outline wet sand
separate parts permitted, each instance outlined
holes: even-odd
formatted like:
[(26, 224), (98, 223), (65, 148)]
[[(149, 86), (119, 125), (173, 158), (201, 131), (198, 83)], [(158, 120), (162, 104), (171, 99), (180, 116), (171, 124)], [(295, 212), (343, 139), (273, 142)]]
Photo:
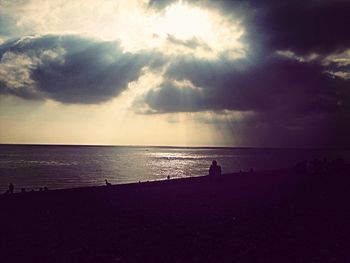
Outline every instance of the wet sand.
[(94, 187), (8, 195), (0, 195), (0, 240), (1, 262), (350, 262), (349, 249), (350, 196), (348, 172), (340, 172), (324, 175), (314, 175), (294, 172), (290, 170), (271, 171), (223, 175), (219, 178), (200, 177), (123, 185)]

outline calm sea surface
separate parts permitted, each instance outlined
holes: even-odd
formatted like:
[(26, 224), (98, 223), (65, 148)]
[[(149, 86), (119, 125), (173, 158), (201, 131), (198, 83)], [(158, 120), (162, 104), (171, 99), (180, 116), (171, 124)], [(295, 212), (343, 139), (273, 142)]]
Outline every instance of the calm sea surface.
[(185, 148), (163, 147), (135, 147), (113, 146), (58, 146), (12, 145), (0, 145), (0, 194), (8, 188), (8, 183), (13, 182), (16, 191), (23, 187), (29, 189), (46, 186), (50, 189), (70, 188), (77, 187), (103, 185), (106, 178), (113, 184), (164, 179), (169, 175), (174, 178), (206, 175), (212, 160), (216, 159), (222, 167), (223, 173), (229, 173), (252, 168), (256, 170), (282, 168), (290, 167), (299, 161), (306, 159), (322, 158), (326, 157), (330, 160), (336, 158), (350, 159), (350, 150), (316, 150), (294, 149), (267, 149), (237, 148)]

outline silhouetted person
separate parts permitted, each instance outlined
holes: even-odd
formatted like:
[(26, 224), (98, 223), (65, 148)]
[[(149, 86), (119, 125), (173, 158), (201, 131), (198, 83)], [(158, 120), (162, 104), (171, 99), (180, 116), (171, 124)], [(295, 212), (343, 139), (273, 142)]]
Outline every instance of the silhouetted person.
[(12, 194), (14, 193), (14, 186), (11, 182), (9, 185), (9, 193)]
[(108, 179), (105, 179), (105, 182), (107, 186), (112, 186), (112, 184), (111, 183), (106, 180)]
[(21, 188), (21, 193), (26, 193), (26, 189), (25, 188)]
[(167, 177), (168, 181), (170, 179), (170, 175), (168, 175)]
[(212, 164), (209, 169), (209, 176), (220, 176), (221, 174), (221, 166), (217, 165), (217, 161), (215, 159), (214, 161), (213, 159)]
[(40, 186), (39, 191), (42, 192), (43, 190), (42, 186), (41, 188)]
[(44, 189), (44, 191), (48, 191), (48, 187), (45, 186)]

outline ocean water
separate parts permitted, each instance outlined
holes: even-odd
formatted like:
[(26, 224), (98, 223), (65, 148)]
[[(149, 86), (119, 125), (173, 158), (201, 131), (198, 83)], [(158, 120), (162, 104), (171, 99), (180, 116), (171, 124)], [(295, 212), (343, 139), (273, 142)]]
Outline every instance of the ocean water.
[(172, 178), (176, 178), (207, 175), (209, 166), (214, 158), (221, 166), (224, 173), (230, 173), (252, 169), (257, 170), (263, 170), (292, 167), (296, 163), (302, 160), (327, 157), (329, 160), (337, 158), (350, 159), (350, 150), (285, 149), (245, 148), (199, 148), (153, 147), (100, 146), (75, 146), (33, 145), (0, 145), (0, 194), (7, 189), (10, 182), (15, 185), (15, 192), (22, 188), (37, 190), (40, 187), (46, 186), (50, 189), (56, 189), (103, 185), (105, 179), (114, 184), (118, 184), (142, 181), (160, 180), (165, 179), (168, 175)]

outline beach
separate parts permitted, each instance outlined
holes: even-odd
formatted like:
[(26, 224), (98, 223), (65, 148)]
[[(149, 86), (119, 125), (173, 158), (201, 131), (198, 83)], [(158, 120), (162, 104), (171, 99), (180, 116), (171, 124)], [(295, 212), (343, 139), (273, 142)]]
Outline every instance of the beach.
[(219, 177), (202, 176), (190, 178), (107, 186), (91, 187), (6, 195), (0, 196), (1, 226), (1, 259), (5, 262), (214, 262), (349, 262), (350, 257), (348, 252), (350, 211), (348, 203), (350, 199), (348, 171), (330, 172), (326, 175), (322, 174), (313, 174), (287, 169), (270, 171), (260, 171), (226, 174)]
[(350, 263), (350, 35), (346, 28), (350, 23), (350, 0), (275, 1), (237, 0), (109, 0), (102, 1), (63, 0), (0, 0), (0, 263), (129, 263)]

